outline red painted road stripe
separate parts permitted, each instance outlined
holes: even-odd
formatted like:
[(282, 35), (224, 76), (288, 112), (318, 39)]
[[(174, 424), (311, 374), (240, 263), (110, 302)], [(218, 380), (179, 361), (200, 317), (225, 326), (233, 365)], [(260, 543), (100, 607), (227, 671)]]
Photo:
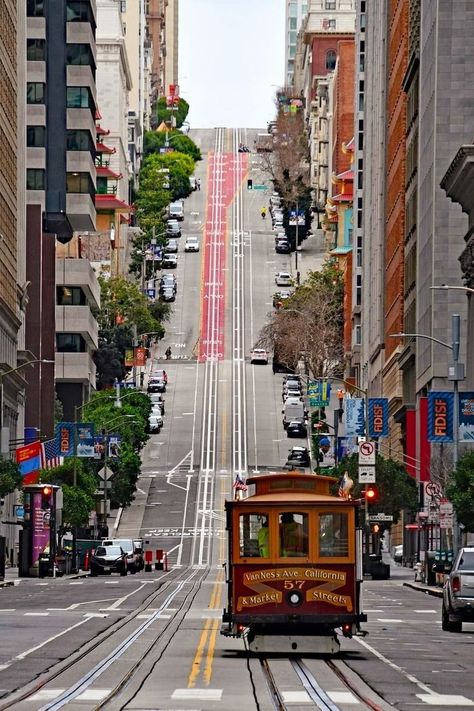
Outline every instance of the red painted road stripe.
[(211, 153), (209, 157), (208, 184), (206, 214), (206, 221), (203, 240), (204, 256), (200, 334), (198, 361), (202, 362), (211, 359), (223, 360), (225, 351), (224, 335), (226, 279), (226, 243), (228, 210), (235, 196), (235, 190), (240, 188), (241, 182), (247, 171), (248, 155), (229, 153)]

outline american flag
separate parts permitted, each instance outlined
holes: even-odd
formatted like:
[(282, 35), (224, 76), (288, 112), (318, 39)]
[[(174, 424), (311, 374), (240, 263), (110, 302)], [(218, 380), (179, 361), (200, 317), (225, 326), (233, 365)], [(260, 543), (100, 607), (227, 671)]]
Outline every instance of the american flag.
[(248, 487), (247, 486), (241, 477), (237, 474), (234, 482), (233, 487), (236, 491), (247, 491)]
[(339, 480), (338, 485), (338, 496), (342, 498), (349, 499), (350, 497), (350, 492), (353, 486), (353, 480), (351, 479), (346, 470)]
[(41, 469), (50, 469), (59, 466), (63, 463), (63, 457), (59, 456), (59, 452), (58, 445), (56, 438), (49, 440), (41, 443)]

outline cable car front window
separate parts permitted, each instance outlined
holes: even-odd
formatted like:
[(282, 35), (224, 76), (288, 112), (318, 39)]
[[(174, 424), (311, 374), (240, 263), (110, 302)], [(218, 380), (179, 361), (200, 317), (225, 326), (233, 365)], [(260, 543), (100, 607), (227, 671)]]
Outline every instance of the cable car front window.
[(347, 513), (328, 513), (319, 515), (319, 555), (322, 557), (348, 557), (348, 518)]
[(251, 557), (261, 557), (266, 558), (269, 556), (268, 519), (268, 515), (264, 513), (253, 513), (251, 514), (241, 514), (239, 522), (239, 533), (240, 557), (244, 558)]

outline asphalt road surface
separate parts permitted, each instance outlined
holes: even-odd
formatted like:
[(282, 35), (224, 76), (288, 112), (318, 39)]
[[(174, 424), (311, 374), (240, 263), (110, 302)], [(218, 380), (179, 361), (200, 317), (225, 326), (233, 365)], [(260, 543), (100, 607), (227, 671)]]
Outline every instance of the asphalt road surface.
[[(465, 625), (461, 635), (441, 632), (440, 600), (402, 586), (412, 572), (394, 567), (391, 580), (364, 582), (364, 606), (368, 616), (367, 637), (341, 641), (342, 653), (332, 666), (319, 659), (290, 660), (283, 658), (269, 660), (267, 669), (255, 658), (248, 659), (242, 642), (218, 635), (225, 588), (225, 539), (224, 500), (233, 496), (234, 475), (281, 468), (291, 444), (281, 424), (281, 375), (273, 375), (271, 365), (250, 365), (249, 353), (272, 305), (275, 271), (295, 271), (294, 256), (275, 254), (270, 219), (262, 220), (260, 212), (272, 189), (247, 191), (247, 176), (257, 185), (269, 184), (256, 153), (239, 154), (236, 147), (241, 142), (251, 147), (257, 131), (220, 129), (191, 132), (204, 154), (196, 172), (202, 187), (188, 198), (178, 254), (178, 292), (166, 338), (153, 351), (150, 367), (165, 367), (168, 373), (165, 421), (162, 433), (152, 436), (143, 453), (143, 465), (135, 503), (120, 516), (119, 537), (142, 536), (155, 557), (165, 551), (167, 569), (127, 576), (44, 580), (27, 579), (0, 590), (0, 709), (88, 709), (179, 710), (306, 708), (359, 709), (468, 709), (474, 707), (474, 684), (471, 674), (474, 626)], [(298, 267), (302, 275), (320, 265), (325, 251), (318, 231), (303, 244)], [(184, 242), (189, 233), (200, 236), (200, 253), (184, 253)], [(326, 701), (316, 702), (309, 679), (316, 679)], [(280, 706), (276, 705), (268, 680), (268, 672), (281, 692)], [(165, 361), (162, 354), (170, 345), (173, 359)]]

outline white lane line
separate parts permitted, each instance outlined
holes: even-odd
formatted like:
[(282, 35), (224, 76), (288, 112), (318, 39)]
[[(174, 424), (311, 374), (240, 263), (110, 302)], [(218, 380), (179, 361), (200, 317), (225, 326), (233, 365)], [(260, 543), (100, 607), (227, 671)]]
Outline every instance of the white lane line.
[(127, 600), (127, 599), (141, 590), (145, 587), (145, 584), (141, 584), (140, 586), (131, 592), (127, 595), (122, 597), (122, 598), (117, 599), (117, 601), (110, 606), (106, 608), (103, 609), (107, 610), (113, 610), (118, 609), (123, 602)]
[(402, 623), (402, 621), (401, 619), (383, 618), (377, 618), (378, 623), (379, 622), (386, 623)]
[(49, 612), (27, 612), (23, 614), (26, 616), (48, 616), (49, 614)]
[(21, 653), (13, 658), (15, 660), (23, 660), (32, 653), (40, 649), (51, 642), (59, 638), (65, 634), (89, 621), (90, 616), (86, 615), (85, 619), (82, 620), (72, 626), (69, 626), (61, 632), (57, 633), (57, 634), (50, 637), (39, 644)]

